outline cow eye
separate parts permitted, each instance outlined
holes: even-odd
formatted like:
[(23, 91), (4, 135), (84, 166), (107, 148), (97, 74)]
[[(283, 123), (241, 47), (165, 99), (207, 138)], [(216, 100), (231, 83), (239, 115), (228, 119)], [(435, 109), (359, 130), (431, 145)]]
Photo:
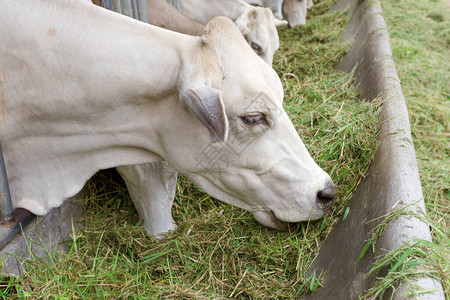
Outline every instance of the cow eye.
[(251, 46), (254, 51), (259, 55), (261, 55), (262, 50), (260, 46), (261, 45), (256, 44), (258, 43), (251, 42)]
[(262, 124), (267, 124), (267, 122), (265, 116), (262, 114), (251, 114), (253, 115), (249, 115), (243, 116), (241, 117), (242, 121), (247, 125), (253, 125), (251, 126)]

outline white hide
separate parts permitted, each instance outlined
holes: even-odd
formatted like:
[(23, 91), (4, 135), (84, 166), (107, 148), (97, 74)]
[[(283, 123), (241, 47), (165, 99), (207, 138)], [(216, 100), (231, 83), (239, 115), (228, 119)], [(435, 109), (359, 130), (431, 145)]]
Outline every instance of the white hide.
[[(176, 172), (182, 173), (208, 193), (218, 199), (250, 211), (262, 225), (283, 229), (287, 222), (298, 222), (322, 217), (328, 204), (317, 200), (321, 191), (332, 186), (332, 180), (311, 158), (282, 106), (283, 94), (282, 85), (275, 71), (257, 56), (244, 40), (237, 27), (228, 18), (218, 17), (209, 22), (202, 37), (188, 36), (149, 25), (93, 5), (84, 0), (17, 0), (2, 2), (0, 13), (0, 133), (14, 208), (26, 208), (39, 216), (44, 214), (81, 190), (86, 181), (100, 169), (116, 167), (125, 178), (136, 207), (148, 233), (157, 235), (175, 228), (170, 211), (173, 199)], [(212, 157), (210, 149), (215, 149), (218, 155)]]
[(283, 17), (288, 21), (290, 28), (298, 25), (302, 25), (306, 24), (307, 9), (310, 9), (313, 5), (313, 0), (284, 0), (282, 5), (282, 9)]
[(287, 22), (276, 19), (270, 9), (261, 7), (255, 7), (241, 0), (181, 0), (182, 8), (182, 13), (189, 18), (205, 24), (211, 19), (216, 16), (225, 16), (233, 20), (247, 41), (254, 51), (270, 65), (272, 65), (274, 54), (279, 47), (279, 39), (277, 29), (287, 25)]
[(282, 4), (283, 0), (245, 0), (243, 1), (249, 4), (258, 6), (267, 7), (271, 9), (276, 19), (282, 20), (283, 19), (282, 12)]

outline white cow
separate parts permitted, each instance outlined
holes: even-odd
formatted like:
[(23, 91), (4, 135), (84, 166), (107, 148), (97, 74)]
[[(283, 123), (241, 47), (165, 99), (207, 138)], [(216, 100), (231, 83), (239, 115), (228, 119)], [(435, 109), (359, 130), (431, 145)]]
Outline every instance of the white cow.
[(80, 191), (87, 180), (100, 169), (122, 166), (119, 170), (126, 178), (135, 205), (148, 233), (157, 235), (174, 228), (171, 209), (177, 171), (185, 175), (209, 194), (221, 200), (250, 211), (260, 223), (273, 228), (286, 229), (288, 223), (321, 218), (336, 194), (331, 179), (311, 158), (282, 106), (283, 92), (281, 83), (274, 70), (258, 57), (245, 41), (236, 26), (226, 18), (215, 18), (208, 24), (202, 37), (184, 35), (144, 23), (101, 8), (82, 0), (2, 0), (0, 14), (0, 133), (14, 208), (24, 208), (35, 214), (43, 215)]
[(276, 19), (282, 20), (283, 19), (282, 12), (282, 4), (283, 0), (243, 0), (247, 3), (258, 6), (267, 7), (271, 9)]
[(293, 27), (298, 25), (302, 25), (306, 24), (307, 9), (310, 9), (313, 5), (313, 0), (283, 0), (282, 6), (282, 10), (283, 16), (288, 22), (290, 27)]
[(255, 7), (241, 0), (181, 0), (182, 9), (182, 13), (189, 18), (198, 21), (204, 25), (211, 19), (216, 16), (225, 16), (233, 20), (253, 50), (260, 56), (270, 65), (272, 65), (274, 54), (279, 47), (279, 39), (277, 29), (287, 25), (287, 21), (283, 21), (276, 19), (270, 9), (261, 7)]

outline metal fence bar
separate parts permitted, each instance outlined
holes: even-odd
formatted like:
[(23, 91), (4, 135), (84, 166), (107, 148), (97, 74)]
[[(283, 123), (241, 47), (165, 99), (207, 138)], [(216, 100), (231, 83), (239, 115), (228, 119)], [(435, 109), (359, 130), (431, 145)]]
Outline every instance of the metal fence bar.
[(4, 160), (2, 149), (0, 144), (0, 213), (1, 213), (0, 217), (1, 221), (5, 221), (10, 220), (13, 218), (14, 213), (11, 198), (7, 175)]
[(122, 14), (121, 3), (121, 1), (119, 0), (112, 0), (112, 10), (121, 14)]
[(112, 10), (113, 8), (112, 0), (102, 0), (101, 2), (101, 6), (109, 10)]
[(139, 14), (136, 0), (131, 0), (132, 12), (133, 13), (132, 17), (135, 19), (139, 19)]
[(148, 23), (148, 17), (146, 5), (146, 0), (101, 0), (101, 5), (102, 7), (141, 21), (147, 23)]
[(133, 18), (133, 14), (131, 0), (122, 0), (121, 3), (122, 4), (121, 8), (122, 14), (127, 16)]
[(137, 3), (138, 17), (139, 15), (138, 20), (139, 20), (146, 23), (150, 23), (148, 21), (148, 16), (147, 12), (146, 1), (144, 0), (136, 0)]

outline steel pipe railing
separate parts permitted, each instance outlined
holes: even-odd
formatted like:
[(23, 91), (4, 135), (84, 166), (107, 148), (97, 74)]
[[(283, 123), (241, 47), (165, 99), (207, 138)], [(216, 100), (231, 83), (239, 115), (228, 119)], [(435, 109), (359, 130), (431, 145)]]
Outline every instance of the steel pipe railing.
[(0, 144), (0, 214), (0, 220), (2, 222), (11, 220), (14, 216), (13, 206), (12, 203), (9, 186), (6, 170), (1, 143)]
[(148, 23), (148, 19), (146, 7), (146, 0), (101, 0), (101, 6), (105, 8), (127, 16), (144, 22)]

